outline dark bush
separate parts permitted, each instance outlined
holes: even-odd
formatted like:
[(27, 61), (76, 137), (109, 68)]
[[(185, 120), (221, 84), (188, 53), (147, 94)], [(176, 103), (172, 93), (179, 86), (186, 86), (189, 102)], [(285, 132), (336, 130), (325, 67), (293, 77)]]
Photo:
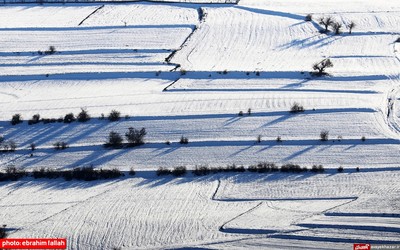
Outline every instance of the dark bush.
[(247, 112), (248, 115), (250, 116), (252, 112), (252, 109), (250, 107)]
[(230, 165), (228, 165), (222, 170), (225, 172), (245, 172), (245, 170), (244, 166), (239, 166), (239, 167), (234, 164)]
[(323, 173), (324, 171), (324, 167), (321, 165), (313, 165), (310, 171), (314, 173)]
[(120, 112), (116, 110), (112, 110), (109, 115), (108, 118), (108, 120), (113, 122), (116, 121), (120, 120), (120, 116), (121, 114)]
[(28, 125), (31, 125), (36, 124), (40, 122), (40, 115), (38, 114), (36, 114), (32, 116), (32, 119), (28, 120)]
[(193, 174), (197, 176), (202, 176), (210, 174), (210, 168), (206, 166), (196, 166), (194, 170), (193, 169)]
[(77, 119), (78, 122), (86, 122), (90, 120), (91, 119), (90, 115), (89, 115), (87, 110), (83, 108), (81, 108), (81, 112), (78, 114)]
[(144, 137), (145, 137), (147, 133), (145, 129), (146, 128), (141, 128), (140, 130), (130, 127), (128, 132), (125, 134), (126, 138), (129, 143), (130, 146), (136, 146), (144, 144)]
[(8, 235), (6, 229), (6, 225), (3, 225), (3, 227), (0, 227), (0, 239), (3, 239), (7, 237)]
[(36, 144), (35, 143), (31, 143), (30, 146), (31, 151), (34, 151), (36, 148)]
[(179, 142), (181, 144), (188, 144), (189, 143), (189, 139), (186, 137), (182, 136)]
[(16, 181), (25, 176), (26, 174), (25, 170), (18, 168), (17, 168), (14, 166), (8, 166), (5, 171), (5, 173), (1, 172), (0, 173), (0, 181), (7, 181), (11, 180), (12, 181)]
[(291, 113), (295, 113), (304, 112), (304, 107), (298, 103), (296, 101), (291, 107), (290, 111)]
[(323, 141), (328, 141), (329, 135), (329, 131), (325, 130), (323, 130), (322, 132), (321, 130), (320, 136), (320, 140)]
[(282, 142), (281, 136), (278, 136), (276, 140), (278, 143)]
[(360, 170), (360, 168), (358, 167), (356, 167), (356, 171), (359, 172)]
[(318, 63), (315, 63), (312, 68), (318, 72), (313, 73), (315, 74), (313, 75), (320, 76), (328, 74), (325, 72), (326, 68), (334, 67), (333, 66), (333, 64), (329, 58), (323, 60)]
[(187, 170), (185, 166), (181, 166), (179, 167), (175, 167), (172, 171), (172, 175), (176, 177), (184, 176), (186, 174)]
[(132, 176), (134, 176), (136, 173), (133, 167), (131, 167), (129, 171), (129, 175)]
[(33, 170), (32, 175), (35, 179), (40, 178), (45, 178), (52, 179), (59, 178), (62, 176), (62, 172), (55, 170), (51, 168), (47, 168), (41, 167), (42, 168)]
[(157, 176), (163, 176), (168, 175), (172, 173), (172, 171), (166, 168), (161, 167), (159, 168), (158, 168), (156, 172)]
[(239, 111), (238, 116), (243, 116), (243, 111)]
[(56, 53), (56, 50), (54, 46), (50, 46), (48, 50), (44, 52), (46, 53), (44, 54), (50, 55)]
[(256, 141), (257, 143), (261, 143), (262, 139), (262, 136), (260, 135), (258, 135)]
[(117, 178), (123, 175), (119, 169), (114, 168), (112, 169), (106, 169), (94, 170), (97, 174), (97, 179), (110, 179)]
[(305, 21), (308, 22), (312, 21), (312, 14), (308, 14), (305, 18)]
[(73, 113), (69, 113), (65, 115), (63, 121), (65, 123), (71, 123), (75, 121), (76, 119)]
[(210, 168), (210, 172), (213, 174), (224, 172), (224, 168), (220, 166), (218, 167), (214, 167)]
[(361, 139), (361, 141), (364, 141), (362, 142), (366, 141), (366, 137), (364, 136), (362, 136)]
[(167, 144), (165, 145), (171, 145), (171, 143), (168, 139), (165, 143)]
[(59, 141), (61, 142), (57, 142), (53, 144), (54, 148), (54, 149), (59, 150), (63, 150), (68, 148), (69, 147), (67, 143), (63, 141)]
[(109, 134), (108, 140), (105, 145), (107, 147), (118, 148), (122, 148), (122, 144), (123, 140), (122, 136), (119, 133), (112, 131)]
[(336, 170), (340, 173), (344, 171), (344, 168), (341, 166)]
[(19, 114), (15, 114), (12, 116), (11, 123), (12, 125), (16, 125), (23, 122), (22, 120), (22, 116)]

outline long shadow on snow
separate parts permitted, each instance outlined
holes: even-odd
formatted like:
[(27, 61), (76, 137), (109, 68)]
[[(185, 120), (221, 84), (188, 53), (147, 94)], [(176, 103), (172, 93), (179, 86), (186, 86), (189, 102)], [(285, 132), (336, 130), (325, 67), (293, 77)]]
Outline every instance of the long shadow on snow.
[(196, 26), (193, 24), (162, 24), (158, 25), (131, 25), (123, 26), (125, 25), (113, 26), (94, 26), (60, 27), (26, 27), (0, 28), (0, 31), (26, 31), (30, 32), (43, 31), (72, 31), (95, 30), (101, 30), (120, 29), (124, 30), (135, 29), (172, 29), (187, 28), (191, 29)]

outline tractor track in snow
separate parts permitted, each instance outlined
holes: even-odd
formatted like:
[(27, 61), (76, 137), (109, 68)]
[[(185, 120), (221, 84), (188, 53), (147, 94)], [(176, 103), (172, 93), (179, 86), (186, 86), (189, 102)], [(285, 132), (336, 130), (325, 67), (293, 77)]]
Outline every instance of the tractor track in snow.
[[(238, 228), (226, 229), (226, 225), (239, 218), (243, 216), (256, 210), (265, 203), (269, 208), (276, 210), (288, 211), (295, 212), (302, 212), (298, 210), (285, 209), (274, 206), (270, 201), (285, 201), (308, 200), (350, 200), (345, 202), (316, 213), (311, 213), (306, 216), (302, 217), (295, 221), (291, 223), (291, 226), (295, 226), (304, 220), (312, 217), (320, 215), (324, 215), (330, 211), (337, 208), (348, 204), (357, 200), (359, 197), (341, 197), (319, 198), (308, 198), (268, 199), (220, 199), (216, 198), (216, 197), (221, 186), (221, 181), (222, 180), (218, 179), (216, 188), (211, 197), (211, 201), (226, 202), (252, 202), (259, 201), (256, 205), (245, 211), (239, 214), (225, 222), (220, 226), (218, 230), (223, 233), (248, 234), (254, 234), (254, 232), (250, 232), (250, 230)], [(255, 233), (258, 234), (270, 236), (279, 236), (279, 235), (303, 231), (311, 230), (311, 228), (303, 228), (305, 229), (283, 230), (279, 230), (250, 229), (253, 230), (262, 232)]]

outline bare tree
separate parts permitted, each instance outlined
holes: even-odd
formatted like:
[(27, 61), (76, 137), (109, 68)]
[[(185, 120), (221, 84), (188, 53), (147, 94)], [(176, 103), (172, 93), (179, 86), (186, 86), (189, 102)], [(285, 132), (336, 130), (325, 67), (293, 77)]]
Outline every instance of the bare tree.
[(339, 35), (341, 32), (342, 24), (341, 24), (337, 22), (333, 22), (333, 24), (331, 26), (333, 29), (336, 35)]
[(319, 20), (319, 24), (324, 26), (325, 30), (323, 31), (328, 32), (328, 30), (329, 26), (330, 26), (334, 23), (334, 19), (331, 17), (321, 17)]
[(316, 63), (313, 65), (313, 69), (319, 71), (315, 74), (319, 76), (326, 74), (325, 71), (326, 67), (327, 68), (333, 67), (333, 64), (329, 58), (327, 59), (325, 59), (318, 63)]
[(349, 30), (349, 34), (351, 34), (354, 27), (355, 29), (356, 25), (352, 20), (347, 26), (347, 27)]

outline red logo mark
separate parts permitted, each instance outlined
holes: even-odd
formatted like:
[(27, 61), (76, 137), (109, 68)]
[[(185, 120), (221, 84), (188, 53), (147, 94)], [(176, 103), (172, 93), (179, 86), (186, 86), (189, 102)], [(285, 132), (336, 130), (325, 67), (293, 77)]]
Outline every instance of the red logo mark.
[(369, 250), (371, 249), (371, 245), (369, 244), (354, 244), (353, 246), (353, 250)]

